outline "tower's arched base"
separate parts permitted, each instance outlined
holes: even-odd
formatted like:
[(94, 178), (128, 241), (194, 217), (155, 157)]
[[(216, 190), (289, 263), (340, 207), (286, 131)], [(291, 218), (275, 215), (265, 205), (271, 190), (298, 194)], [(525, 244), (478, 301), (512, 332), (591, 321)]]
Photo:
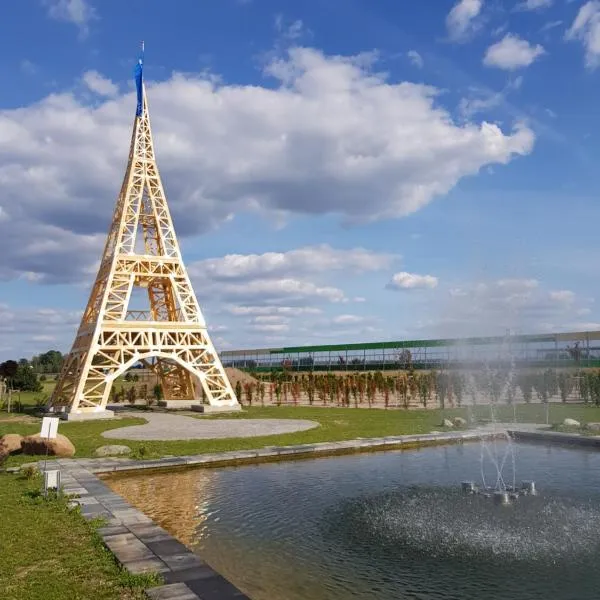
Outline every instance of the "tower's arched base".
[(52, 410), (67, 419), (88, 418), (106, 418), (111, 416), (107, 406), (114, 381), (137, 363), (141, 363), (156, 373), (157, 380), (161, 386), (161, 396), (158, 400), (169, 408), (190, 408), (204, 402), (216, 408), (240, 407), (220, 362), (202, 327), (192, 326), (173, 332), (166, 329), (163, 323), (147, 323), (142, 326), (135, 324), (113, 327), (108, 326), (99, 332), (96, 350), (92, 353), (84, 346), (81, 352), (71, 352), (64, 366), (58, 385), (53, 395)]

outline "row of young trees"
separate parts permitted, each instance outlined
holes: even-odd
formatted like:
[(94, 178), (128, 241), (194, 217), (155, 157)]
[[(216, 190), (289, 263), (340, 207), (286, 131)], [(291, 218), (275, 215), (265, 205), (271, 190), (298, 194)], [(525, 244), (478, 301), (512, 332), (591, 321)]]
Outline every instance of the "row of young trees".
[(120, 388), (115, 385), (111, 388), (110, 397), (110, 403), (129, 403), (133, 404), (135, 400), (144, 400), (149, 404), (154, 401), (158, 402), (163, 399), (163, 394), (162, 387), (159, 383), (153, 386), (145, 384), (138, 385), (132, 385), (126, 388), (122, 385)]
[(235, 386), (236, 397), (244, 404), (297, 404), (301, 403), (343, 406), (377, 405), (410, 407), (417, 406), (425, 408), (436, 405), (442, 408), (462, 405), (466, 403), (532, 401), (548, 402), (551, 398), (559, 396), (563, 402), (573, 397), (600, 405), (600, 371), (582, 370), (568, 372), (551, 369), (540, 371), (519, 371), (512, 375), (508, 370), (498, 369), (467, 374), (457, 371), (408, 371), (392, 375), (380, 372), (355, 373), (347, 375), (305, 373), (273, 372), (262, 376), (256, 381), (238, 381)]

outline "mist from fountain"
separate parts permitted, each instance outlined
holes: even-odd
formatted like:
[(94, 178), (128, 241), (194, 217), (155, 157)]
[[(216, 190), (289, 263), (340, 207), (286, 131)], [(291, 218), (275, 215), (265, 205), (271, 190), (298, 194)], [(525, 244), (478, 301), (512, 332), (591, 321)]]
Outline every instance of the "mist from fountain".
[[(489, 359), (485, 361), (482, 374), (484, 388), (481, 396), (475, 376), (471, 371), (467, 376), (467, 384), (474, 408), (478, 396), (487, 401), (489, 409), (491, 436), (482, 438), (480, 442), (480, 470), (481, 484), (479, 488), (468, 482), (463, 482), (463, 489), (470, 493), (481, 493), (487, 496), (495, 495), (503, 503), (507, 503), (510, 496), (516, 498), (519, 492), (516, 485), (516, 454), (514, 442), (504, 427), (500, 430), (496, 412), (497, 404), (505, 400), (513, 406), (513, 419), (516, 423), (515, 386), (516, 363), (511, 341), (509, 332), (501, 346), (495, 367)], [(468, 415), (471, 423), (474, 417), (472, 408)], [(491, 478), (486, 477), (486, 472), (491, 467)], [(535, 489), (533, 483), (526, 488), (530, 491)], [(508, 371), (503, 367), (508, 364)]]

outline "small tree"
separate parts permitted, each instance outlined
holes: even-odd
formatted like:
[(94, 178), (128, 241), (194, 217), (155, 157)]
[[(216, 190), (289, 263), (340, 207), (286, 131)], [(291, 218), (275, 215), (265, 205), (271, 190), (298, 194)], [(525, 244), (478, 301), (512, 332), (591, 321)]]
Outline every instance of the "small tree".
[(240, 404), (243, 402), (242, 395), (242, 385), (239, 379), (235, 384), (235, 394), (237, 399)]
[(27, 364), (19, 364), (15, 374), (11, 381), (13, 388), (21, 391), (42, 392), (43, 387), (34, 371), (33, 371), (32, 367)]
[(584, 373), (580, 372), (579, 375), (579, 390), (580, 398), (587, 404), (590, 399), (590, 386), (589, 377), (588, 373)]
[(560, 392), (561, 400), (564, 404), (567, 400), (573, 389), (574, 385), (573, 379), (570, 374), (564, 372), (558, 373), (558, 385)]
[(159, 402), (163, 399), (163, 392), (161, 384), (156, 384), (153, 389), (153, 396), (156, 401)]
[(127, 401), (131, 404), (135, 404), (136, 394), (135, 386), (131, 386), (127, 391)]
[(244, 385), (244, 390), (246, 399), (248, 403), (248, 407), (252, 405), (253, 393), (253, 385), (247, 382)]

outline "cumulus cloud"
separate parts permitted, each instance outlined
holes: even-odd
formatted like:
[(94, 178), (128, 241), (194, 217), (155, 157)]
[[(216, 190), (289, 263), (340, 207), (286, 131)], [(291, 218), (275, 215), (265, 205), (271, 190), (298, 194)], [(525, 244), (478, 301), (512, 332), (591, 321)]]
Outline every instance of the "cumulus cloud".
[(101, 96), (112, 97), (116, 96), (119, 90), (118, 86), (108, 78), (105, 77), (93, 69), (84, 73), (82, 80), (89, 90)]
[[(474, 174), (487, 165), (509, 163), (514, 157), (532, 152), (535, 134), (522, 125), (507, 134), (490, 122), (455, 124), (449, 113), (437, 104), (437, 89), (407, 82), (393, 83), (373, 70), (373, 56), (332, 57), (310, 48), (294, 48), (283, 58), (273, 59), (264, 72), (277, 80), (269, 87), (222, 84), (218, 79), (176, 74), (166, 81), (147, 84), (160, 167), (179, 236), (195, 234), (217, 226), (237, 212), (262, 208), (265, 213), (335, 214), (350, 222), (397, 218), (413, 213), (453, 188), (462, 177)], [(27, 107), (0, 111), (0, 183), (4, 192), (0, 205), (10, 218), (0, 223), (0, 251), (3, 256), (0, 277), (16, 277), (25, 272), (35, 273), (41, 281), (77, 281), (96, 262), (125, 169), (134, 103), (133, 93), (119, 94), (90, 107), (73, 93), (58, 93)], [(51, 260), (34, 243), (42, 238), (54, 241), (58, 247)]]
[(509, 33), (500, 41), (491, 45), (487, 50), (483, 60), (484, 65), (510, 71), (530, 66), (534, 61), (545, 53), (544, 48), (540, 45), (532, 45), (527, 41), (522, 39), (517, 35)]
[(394, 274), (386, 289), (397, 290), (435, 289), (438, 284), (438, 278), (431, 275), (422, 275), (405, 272), (401, 272)]
[(476, 26), (476, 18), (480, 15), (483, 5), (483, 0), (459, 0), (453, 7), (447, 17), (446, 22), (449, 38), (454, 41), (464, 41), (474, 30)]
[(600, 2), (597, 0), (590, 0), (580, 8), (574, 21), (565, 35), (565, 40), (580, 40), (585, 48), (585, 63), (587, 68), (591, 69), (595, 69), (600, 62)]
[(323, 245), (305, 247), (285, 252), (271, 252), (247, 255), (233, 254), (218, 258), (212, 258), (193, 263), (188, 267), (193, 275), (208, 277), (215, 280), (244, 280), (258, 277), (267, 278), (341, 270), (356, 272), (376, 271), (388, 268), (395, 257), (390, 254), (378, 253), (361, 248), (345, 250), (335, 249), (324, 243)]
[(89, 22), (98, 17), (96, 11), (90, 3), (86, 0), (42, 0), (47, 8), (49, 16), (53, 19), (72, 23), (78, 27), (81, 37), (85, 37), (89, 32)]

